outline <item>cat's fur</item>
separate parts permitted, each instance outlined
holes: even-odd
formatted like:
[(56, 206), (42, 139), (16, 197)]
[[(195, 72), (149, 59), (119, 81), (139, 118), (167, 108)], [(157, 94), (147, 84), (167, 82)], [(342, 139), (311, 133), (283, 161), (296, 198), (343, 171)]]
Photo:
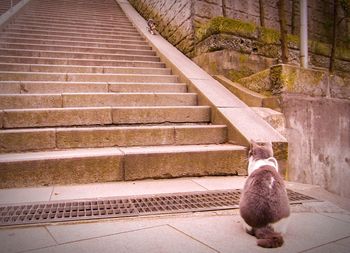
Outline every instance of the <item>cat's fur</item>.
[(282, 246), (284, 242), (283, 240), (282, 233), (285, 233), (287, 223), (290, 213), (289, 202), (284, 182), (278, 171), (278, 164), (276, 160), (273, 156), (272, 143), (267, 143), (264, 145), (260, 145), (252, 141), (249, 153), (248, 177), (245, 184), (239, 204), (241, 217), (243, 218), (246, 232), (254, 236), (258, 239), (257, 244), (262, 247), (269, 248), (274, 248)]
[(148, 27), (148, 31), (153, 35), (157, 34), (156, 33), (156, 27), (155, 22), (151, 19), (150, 18), (147, 22)]

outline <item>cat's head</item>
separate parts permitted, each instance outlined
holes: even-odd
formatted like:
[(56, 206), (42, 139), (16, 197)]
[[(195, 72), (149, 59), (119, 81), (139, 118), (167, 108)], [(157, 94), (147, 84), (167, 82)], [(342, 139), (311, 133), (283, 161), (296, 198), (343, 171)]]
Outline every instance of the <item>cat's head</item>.
[[(270, 142), (260, 143), (254, 142), (256, 141), (251, 140), (250, 148), (248, 154), (248, 158), (251, 160), (257, 160), (266, 159), (270, 157), (273, 157), (273, 152), (272, 143)], [(250, 159), (251, 158), (253, 159)]]

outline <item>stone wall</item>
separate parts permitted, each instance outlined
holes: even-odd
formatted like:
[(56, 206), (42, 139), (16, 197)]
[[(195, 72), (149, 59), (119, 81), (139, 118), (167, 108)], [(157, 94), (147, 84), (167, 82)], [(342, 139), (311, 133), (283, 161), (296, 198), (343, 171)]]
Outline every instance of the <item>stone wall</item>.
[[(243, 1), (239, 0), (193, 0), (194, 4), (194, 21), (197, 26), (202, 23), (207, 21), (216, 16), (222, 16), (239, 20), (253, 23), (256, 25), (260, 25), (260, 19), (259, 0), (247, 0)], [(333, 10), (333, 0), (327, 0), (321, 1), (317, 0), (308, 0), (308, 24), (309, 36), (311, 39), (325, 42), (329, 42), (331, 37)], [(300, 17), (299, 12), (299, 0), (285, 0), (285, 9), (287, 25), (287, 32), (293, 34), (299, 34), (299, 21)], [(277, 4), (278, 0), (264, 0), (265, 26), (269, 28), (279, 29), (279, 21), (278, 8)], [(341, 24), (341, 34), (350, 36), (349, 26), (345, 22)], [(341, 8), (339, 8), (340, 17), (344, 15)]]
[(286, 135), (289, 145), (288, 153), (290, 154), (288, 159), (289, 167), (288, 180), (311, 184), (318, 185), (328, 190), (341, 196), (350, 198), (350, 100), (319, 97), (314, 97), (298, 94), (283, 94), (283, 110), (286, 120)]
[[(210, 74), (222, 74), (234, 81), (265, 69), (274, 64), (279, 63), (280, 51), (277, 0), (264, 0), (266, 26), (274, 29), (259, 27), (259, 0), (236, 1), (228, 0), (181, 0), (177, 1), (167, 0), (128, 0), (138, 10), (141, 15), (147, 19), (151, 18), (155, 20), (159, 33), (181, 51), (193, 60)], [(329, 36), (332, 17), (332, 0), (323, 1), (309, 0), (309, 54), (311, 66), (328, 68), (331, 49), (330, 45), (321, 41), (329, 41)], [(286, 8), (289, 32), (298, 34), (299, 18), (298, 0), (288, 0)], [(344, 73), (350, 73), (350, 47), (337, 49), (337, 59), (335, 63), (335, 69)], [(299, 37), (291, 34), (288, 37), (289, 54), (289, 63), (299, 65)], [(343, 30), (340, 31), (341, 39), (350, 39), (350, 25), (346, 26), (343, 21)], [(292, 11), (296, 14), (292, 20)], [(217, 18), (224, 15), (228, 18)]]
[(194, 30), (192, 16), (192, 0), (178, 0), (174, 1), (166, 0), (128, 0), (140, 14), (146, 19), (153, 19), (157, 25), (157, 31), (172, 44), (185, 54), (189, 54), (194, 48)]

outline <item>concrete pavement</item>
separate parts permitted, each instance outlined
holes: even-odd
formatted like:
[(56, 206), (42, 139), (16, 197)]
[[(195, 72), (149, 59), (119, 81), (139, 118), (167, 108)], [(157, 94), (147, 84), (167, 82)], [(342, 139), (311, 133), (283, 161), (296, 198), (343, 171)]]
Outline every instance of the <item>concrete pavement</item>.
[[(256, 239), (244, 232), (242, 228), (238, 209), (223, 211), (194, 213), (101, 220), (85, 222), (76, 222), (30, 226), (0, 228), (0, 253), (11, 252), (225, 252), (229, 253), (248, 252), (349, 252), (350, 244), (350, 223), (349, 200), (334, 195), (316, 186), (287, 182), (289, 189), (318, 198), (321, 202), (307, 202), (302, 204), (292, 205), (292, 212), (290, 224), (285, 239), (285, 244), (279, 249), (264, 249), (256, 246)], [(216, 190), (242, 188), (245, 177), (203, 177), (201, 178), (186, 178), (163, 180), (147, 180), (128, 182), (31, 188), (9, 189), (0, 190), (0, 204), (40, 201), (79, 199), (114, 196), (121, 196), (178, 192)]]

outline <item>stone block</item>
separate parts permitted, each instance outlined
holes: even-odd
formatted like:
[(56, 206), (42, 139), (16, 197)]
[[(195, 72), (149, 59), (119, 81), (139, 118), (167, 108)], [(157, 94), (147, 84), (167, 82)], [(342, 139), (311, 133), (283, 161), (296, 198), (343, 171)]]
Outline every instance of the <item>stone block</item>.
[(21, 88), (20, 86), (20, 82), (1, 82), (0, 85), (0, 94), (15, 94), (20, 93)]
[(56, 138), (55, 129), (34, 129), (26, 130), (20, 129), (22, 130), (0, 130), (0, 152), (9, 152), (30, 151), (34, 150), (55, 149), (56, 147)]
[[(273, 143), (274, 150), (276, 159), (281, 160), (287, 159), (288, 155), (288, 143), (286, 139), (271, 126), (268, 124), (261, 118), (251, 109), (247, 107), (243, 108), (219, 108), (214, 117), (213, 121), (222, 124), (226, 124), (229, 130), (229, 140), (238, 143), (243, 143), (248, 146), (251, 140), (263, 142), (270, 141)], [(258, 125), (258, 128), (254, 127)]]
[(5, 81), (9, 80), (16, 81), (66, 81), (66, 74), (48, 73), (42, 73), (22, 72), (4, 72), (6, 73), (2, 73), (0, 77), (0, 81)]
[(210, 19), (214, 17), (221, 16), (223, 15), (221, 6), (216, 4), (212, 4), (202, 1), (195, 1), (194, 3), (193, 10), (194, 14), (200, 16), (200, 17), (204, 17)]
[(187, 87), (186, 84), (178, 83), (171, 84), (171, 83), (168, 84), (164, 83), (160, 84), (154, 83), (155, 84), (149, 83), (115, 83), (111, 82), (107, 85), (109, 86), (109, 91), (112, 92), (166, 92), (183, 93), (187, 91)]
[(195, 107), (187, 106), (177, 107), (126, 107), (112, 108), (112, 114), (113, 124), (118, 124), (155, 123), (180, 123), (203, 122), (210, 122), (210, 108), (206, 106), (193, 106)]
[(67, 74), (67, 81), (78, 82), (156, 82), (173, 83), (177, 82), (177, 78), (176, 76), (168, 75), (155, 75), (133, 74), (92, 74), (88, 73), (84, 74), (75, 74), (69, 73), (71, 74)]
[(13, 110), (4, 110), (3, 119), (3, 128), (37, 127), (54, 126), (61, 126), (84, 125), (104, 125), (112, 123), (111, 112), (111, 108), (76, 108), (58, 109), (52, 108), (54, 109), (31, 109), (19, 110), (21, 109)]
[(173, 127), (106, 127), (102, 128), (81, 128), (57, 129), (57, 147), (62, 149), (67, 148), (76, 148), (99, 147), (126, 146), (136, 146), (159, 145), (170, 145), (174, 143), (174, 131)]
[(37, 95), (17, 94), (15, 95), (0, 95), (0, 109), (8, 109), (31, 108), (58, 108), (62, 107), (62, 98), (60, 94), (55, 95), (49, 94), (51, 95), (42, 95), (44, 94)]
[(22, 89), (24, 93), (39, 93), (43, 94), (47, 93), (54, 94), (52, 93), (82, 92), (108, 92), (108, 86), (107, 82), (91, 82), (87, 83), (71, 82), (22, 82)]
[(272, 87), (272, 92), (275, 94), (279, 94), (282, 92), (287, 92), (298, 93), (306, 95), (315, 96), (326, 96), (328, 89), (328, 77), (325, 71), (321, 71), (317, 70), (300, 68), (296, 66), (288, 65), (282, 64), (284, 65), (278, 65), (271, 67), (270, 74), (270, 79)]
[(350, 78), (335, 76), (334, 77), (330, 77), (330, 91), (331, 97), (343, 99), (350, 99)]
[(180, 145), (187, 144), (185, 145), (198, 144), (216, 144), (225, 143), (227, 140), (227, 130), (226, 126), (218, 126), (212, 125), (214, 126), (175, 126), (175, 144)]
[(82, 150), (68, 151), (57, 151), (42, 153), (39, 152), (35, 153), (20, 154), (8, 155), (0, 155), (0, 188), (7, 188), (51, 185), (58, 184), (77, 184), (100, 182), (106, 182), (123, 180), (123, 175), (121, 167), (121, 161), (122, 153), (116, 149), (103, 150), (90, 150), (86, 151)]
[(137, 148), (121, 149), (125, 154), (124, 166), (125, 172), (125, 180), (132, 180), (148, 178), (163, 178), (189, 176), (222, 175), (234, 175), (241, 171), (246, 169), (246, 152), (244, 148), (235, 146), (215, 146), (180, 146), (171, 147)]
[(3, 121), (4, 123), (4, 111), (2, 110), (0, 110), (0, 128), (3, 128), (4, 124)]
[(123, 94), (124, 93), (115, 94), (111, 93), (89, 94), (81, 94), (63, 94), (63, 107), (86, 107), (97, 106), (95, 107), (104, 106), (189, 106), (197, 104), (197, 98), (196, 94), (187, 93), (179, 94), (174, 94), (140, 93), (131, 94), (133, 93)]

